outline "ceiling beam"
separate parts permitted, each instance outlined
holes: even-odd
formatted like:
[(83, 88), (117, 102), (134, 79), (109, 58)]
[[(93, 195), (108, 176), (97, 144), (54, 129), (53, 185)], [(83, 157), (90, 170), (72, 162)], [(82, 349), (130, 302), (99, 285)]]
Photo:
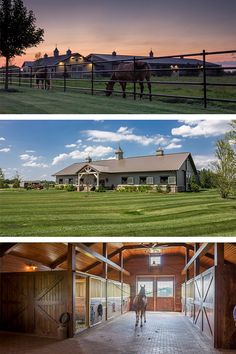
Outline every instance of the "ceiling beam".
[(208, 251), (208, 250), (214, 246), (214, 243), (203, 243), (201, 246), (189, 261), (184, 268), (182, 272), (182, 274), (186, 274), (187, 270), (194, 264), (194, 260), (195, 261), (201, 257), (203, 257)]
[(0, 246), (0, 257), (2, 257), (7, 254), (9, 253), (16, 247), (17, 243), (1, 243)]
[[(68, 255), (67, 251), (65, 254), (64, 252), (64, 254), (60, 256), (50, 264), (50, 268), (53, 269), (57, 268), (60, 265), (66, 261), (67, 261)], [(91, 246), (95, 243), (85, 243), (86, 246)], [(76, 251), (76, 255), (80, 253), (79, 251)]]
[(82, 243), (76, 243), (76, 250), (77, 250), (82, 253), (91, 258), (96, 259), (100, 262), (104, 262), (105, 263), (109, 266), (115, 269), (115, 270), (123, 272), (126, 275), (130, 276), (130, 273), (126, 270), (121, 267), (117, 264), (113, 262), (109, 259), (91, 249), (84, 244)]

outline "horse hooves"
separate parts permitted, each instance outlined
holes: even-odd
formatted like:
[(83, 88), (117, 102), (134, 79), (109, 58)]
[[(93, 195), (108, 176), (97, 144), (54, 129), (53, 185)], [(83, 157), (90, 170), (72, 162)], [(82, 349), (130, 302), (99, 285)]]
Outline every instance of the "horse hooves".
[(140, 326), (141, 327), (143, 327), (142, 323)]
[(146, 320), (144, 320), (144, 323), (146, 323)]
[(135, 327), (139, 326), (137, 325), (139, 324), (135, 324)]

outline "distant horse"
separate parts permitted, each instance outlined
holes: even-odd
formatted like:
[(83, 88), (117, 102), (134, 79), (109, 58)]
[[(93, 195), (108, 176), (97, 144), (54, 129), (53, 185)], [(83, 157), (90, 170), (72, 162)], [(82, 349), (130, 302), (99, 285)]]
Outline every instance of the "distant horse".
[(146, 323), (146, 316), (147, 298), (145, 292), (145, 285), (140, 287), (140, 291), (138, 295), (136, 295), (133, 302), (133, 306), (136, 314), (136, 322), (135, 326), (137, 327), (139, 322), (139, 317), (141, 322), (140, 324), (140, 327), (144, 326), (142, 321), (144, 316), (144, 323)]
[[(36, 67), (36, 75), (35, 73), (36, 80), (36, 84), (38, 88), (47, 89), (48, 91), (51, 87), (50, 77), (50, 73), (48, 71), (47, 67), (45, 68), (41, 68), (37, 69)], [(41, 82), (41, 87), (40, 85)]]
[(140, 88), (140, 98), (142, 98), (144, 89), (144, 85), (143, 81), (146, 79), (149, 92), (149, 99), (152, 100), (151, 91), (151, 81), (150, 83), (151, 74), (150, 70), (151, 68), (149, 64), (145, 62), (141, 61), (136, 61), (135, 63), (133, 62), (120, 63), (115, 71), (112, 75), (110, 80), (106, 86), (106, 96), (112, 95), (113, 90), (114, 86), (117, 81), (120, 83), (123, 93), (123, 98), (126, 98), (126, 93), (125, 93), (127, 82), (139, 82)]

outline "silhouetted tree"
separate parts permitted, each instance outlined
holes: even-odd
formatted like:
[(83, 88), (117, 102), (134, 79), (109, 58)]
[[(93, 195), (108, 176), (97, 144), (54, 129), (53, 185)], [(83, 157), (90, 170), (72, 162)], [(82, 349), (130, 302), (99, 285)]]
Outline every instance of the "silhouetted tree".
[(16, 56), (25, 54), (25, 50), (32, 47), (36, 46), (43, 41), (44, 30), (36, 27), (36, 19), (33, 11), (27, 9), (24, 5), (22, 0), (0, 0), (0, 56), (5, 57), (6, 61), (5, 86), (5, 90), (8, 90), (9, 68), (9, 64), (10, 60)]

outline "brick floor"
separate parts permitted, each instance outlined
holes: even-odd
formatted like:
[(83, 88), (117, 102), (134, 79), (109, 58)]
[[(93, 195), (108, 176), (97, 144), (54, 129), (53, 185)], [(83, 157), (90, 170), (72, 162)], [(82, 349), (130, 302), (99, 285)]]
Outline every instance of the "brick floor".
[(135, 316), (133, 311), (114, 320), (98, 326), (84, 332), (75, 338), (62, 341), (57, 341), (49, 339), (30, 336), (0, 333), (0, 354), (158, 354), (172, 354), (178, 353), (195, 354), (236, 353), (236, 350), (221, 351), (213, 349), (207, 339), (194, 329), (187, 319), (180, 314), (174, 313), (155, 313), (151, 312), (147, 313), (147, 322), (142, 329), (139, 327), (135, 329)]

